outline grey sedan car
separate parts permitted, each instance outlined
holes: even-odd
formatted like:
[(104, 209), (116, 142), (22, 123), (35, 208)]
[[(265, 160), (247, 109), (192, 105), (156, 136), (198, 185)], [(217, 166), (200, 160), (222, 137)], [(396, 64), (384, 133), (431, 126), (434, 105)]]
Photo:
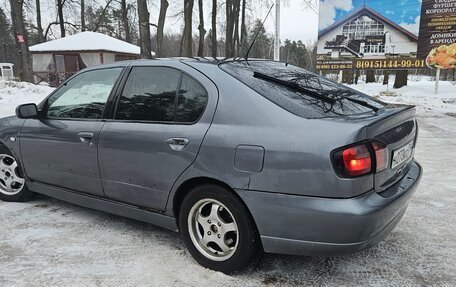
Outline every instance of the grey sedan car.
[(140, 220), (180, 232), (191, 255), (203, 266), (227, 273), (237, 271), (257, 262), (264, 252), (301, 255), (339, 255), (353, 253), (374, 245), (384, 238), (400, 221), (421, 177), (422, 169), (413, 158), (418, 130), (414, 106), (386, 104), (361, 93), (289, 64), (264, 60), (188, 58), (122, 62), (85, 69), (68, 80), (38, 105), (27, 104), (17, 107), (16, 116), (0, 119), (0, 199), (6, 201), (26, 201), (35, 192), (91, 208)]

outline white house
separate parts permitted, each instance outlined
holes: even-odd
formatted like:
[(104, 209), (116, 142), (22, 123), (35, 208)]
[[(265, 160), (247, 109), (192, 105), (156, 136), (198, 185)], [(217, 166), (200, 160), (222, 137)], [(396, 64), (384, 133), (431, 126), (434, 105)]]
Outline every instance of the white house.
[(112, 63), (116, 61), (137, 59), (140, 58), (140, 47), (100, 33), (87, 31), (62, 38), (32, 46), (29, 48), (32, 54), (33, 62), (33, 70), (36, 82), (46, 81), (52, 85), (58, 85), (72, 75), (83, 68), (101, 64)]
[(416, 56), (418, 36), (414, 34), (385, 17), (369, 7), (365, 6), (356, 10), (337, 21), (327, 28), (319, 32), (319, 39), (317, 45), (317, 54), (320, 59), (353, 58), (384, 58), (389, 55), (404, 56), (411, 57)]

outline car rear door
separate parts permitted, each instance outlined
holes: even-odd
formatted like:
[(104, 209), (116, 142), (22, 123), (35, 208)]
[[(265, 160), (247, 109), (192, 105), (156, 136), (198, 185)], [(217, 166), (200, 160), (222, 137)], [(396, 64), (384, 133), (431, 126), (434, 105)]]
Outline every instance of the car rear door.
[(157, 210), (164, 210), (168, 196), (173, 184), (182, 172), (192, 164), (198, 153), (200, 146), (212, 120), (218, 96), (217, 88), (207, 77), (181, 62), (163, 60), (132, 67), (122, 89), (119, 93), (116, 107), (112, 120), (107, 121), (100, 134), (99, 149), (99, 161), (103, 187), (107, 197), (119, 201)]
[(20, 136), (20, 145), (25, 173), (31, 180), (51, 185), (104, 197), (99, 172), (97, 154), (97, 144), (100, 131), (104, 123), (102, 116), (109, 97), (123, 69), (122, 67), (113, 67), (82, 72), (71, 79), (49, 97), (42, 107), (40, 119), (28, 119), (23, 125)]

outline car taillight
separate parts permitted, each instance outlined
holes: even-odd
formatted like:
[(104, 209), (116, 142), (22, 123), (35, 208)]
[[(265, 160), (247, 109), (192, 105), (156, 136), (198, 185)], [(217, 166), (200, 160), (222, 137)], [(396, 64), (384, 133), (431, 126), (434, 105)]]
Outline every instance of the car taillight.
[(347, 173), (351, 176), (358, 176), (363, 175), (370, 172), (372, 167), (370, 151), (368, 149), (364, 144), (359, 146), (353, 147), (343, 150), (342, 155), (345, 169)]
[(368, 141), (341, 148), (332, 153), (334, 169), (339, 176), (347, 178), (361, 176), (374, 172), (379, 172), (386, 169), (388, 166), (388, 154), (386, 146), (382, 143), (376, 141), (372, 142), (366, 142)]
[(367, 174), (372, 171), (372, 158), (369, 149), (365, 143), (345, 148), (335, 152), (333, 155), (334, 166), (339, 175), (343, 177), (355, 177)]
[(386, 147), (384, 144), (378, 142), (374, 142), (371, 144), (375, 153), (376, 165), (376, 172), (379, 172), (385, 170), (388, 166), (388, 155)]

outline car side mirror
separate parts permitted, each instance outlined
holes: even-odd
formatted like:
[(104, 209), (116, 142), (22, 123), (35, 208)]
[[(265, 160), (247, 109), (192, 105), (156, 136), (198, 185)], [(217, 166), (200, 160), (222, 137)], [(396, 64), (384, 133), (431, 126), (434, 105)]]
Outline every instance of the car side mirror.
[(23, 119), (38, 118), (39, 115), (37, 106), (33, 103), (27, 103), (29, 104), (25, 104), (19, 105), (16, 109), (16, 113), (17, 117)]

